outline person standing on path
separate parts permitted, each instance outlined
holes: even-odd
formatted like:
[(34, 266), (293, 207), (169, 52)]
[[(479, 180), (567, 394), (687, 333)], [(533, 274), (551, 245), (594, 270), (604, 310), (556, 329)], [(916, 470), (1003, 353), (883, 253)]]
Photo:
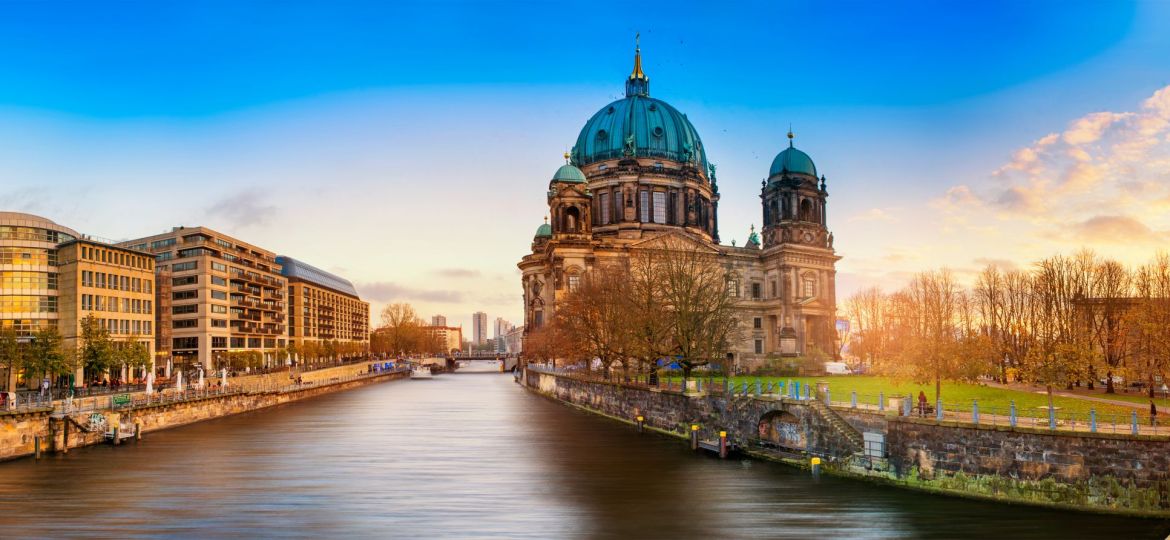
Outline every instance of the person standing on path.
[(918, 398), (918, 404), (919, 412), (920, 416), (925, 417), (927, 410), (927, 398), (924, 392), (921, 389)]
[(1150, 422), (1151, 426), (1156, 426), (1157, 409), (1155, 403), (1152, 399), (1150, 402)]

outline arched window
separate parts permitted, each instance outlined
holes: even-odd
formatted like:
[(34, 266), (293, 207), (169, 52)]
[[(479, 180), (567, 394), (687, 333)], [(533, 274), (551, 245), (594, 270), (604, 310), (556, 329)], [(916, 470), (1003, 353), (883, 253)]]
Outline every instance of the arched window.
[(570, 233), (576, 233), (578, 230), (580, 219), (580, 210), (574, 206), (569, 206), (564, 212), (564, 224), (565, 232)]
[(811, 298), (816, 296), (816, 279), (814, 275), (810, 274), (805, 274), (802, 279), (802, 290), (804, 298)]

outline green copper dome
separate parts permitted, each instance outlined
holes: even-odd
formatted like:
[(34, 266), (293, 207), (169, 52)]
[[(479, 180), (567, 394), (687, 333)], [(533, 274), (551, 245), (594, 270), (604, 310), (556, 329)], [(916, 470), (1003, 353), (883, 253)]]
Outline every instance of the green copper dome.
[(586, 178), (582, 171), (573, 165), (571, 164), (565, 164), (559, 168), (553, 176), (552, 181), (556, 181), (572, 183), (586, 183)]
[(677, 162), (694, 163), (706, 174), (707, 160), (699, 135), (686, 116), (667, 103), (649, 96), (649, 79), (641, 70), (640, 53), (636, 53), (634, 71), (626, 82), (626, 97), (608, 104), (592, 116), (582, 129), (572, 152), (573, 164), (581, 166), (600, 161), (628, 157), (652, 157)]
[(551, 227), (548, 223), (544, 223), (540, 225), (536, 231), (535, 236), (536, 238), (545, 237), (552, 237), (552, 231)]
[(817, 173), (813, 162), (807, 154), (793, 146), (790, 137), (790, 146), (778, 154), (773, 161), (770, 169), (769, 176), (774, 176), (786, 171), (790, 173), (798, 173), (810, 175), (816, 177)]

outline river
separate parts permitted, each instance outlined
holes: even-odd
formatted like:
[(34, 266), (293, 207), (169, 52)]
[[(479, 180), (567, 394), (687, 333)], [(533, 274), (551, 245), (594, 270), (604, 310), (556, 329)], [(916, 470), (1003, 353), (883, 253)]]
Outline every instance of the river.
[(149, 434), (138, 444), (80, 449), (63, 456), (0, 463), (0, 538), (27, 537), (251, 537), (698, 538), (1164, 538), (1170, 531), (1170, 523), (1035, 509), (941, 497), (829, 477), (813, 478), (806, 472), (756, 460), (721, 460), (690, 452), (682, 442), (647, 433), (552, 402), (522, 390), (507, 374), (444, 374), (431, 381), (402, 381), (380, 384), (261, 411)]

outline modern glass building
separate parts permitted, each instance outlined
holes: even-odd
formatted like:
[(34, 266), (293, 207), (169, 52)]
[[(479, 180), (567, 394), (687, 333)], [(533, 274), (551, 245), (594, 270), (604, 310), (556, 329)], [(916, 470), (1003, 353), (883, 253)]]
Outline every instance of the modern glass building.
[(0, 327), (14, 328), (20, 337), (29, 337), (41, 328), (57, 325), (59, 288), (58, 257), (57, 246), (62, 243), (81, 237), (76, 231), (59, 225), (48, 219), (28, 214), (12, 212), (0, 212)]
[[(57, 327), (59, 315), (59, 276), (57, 247), (60, 243), (77, 239), (80, 235), (75, 231), (42, 217), (18, 212), (0, 212), (0, 327), (15, 330), (19, 339), (26, 340), (43, 327)], [(0, 391), (13, 389), (18, 374), (5, 369), (0, 380)]]

